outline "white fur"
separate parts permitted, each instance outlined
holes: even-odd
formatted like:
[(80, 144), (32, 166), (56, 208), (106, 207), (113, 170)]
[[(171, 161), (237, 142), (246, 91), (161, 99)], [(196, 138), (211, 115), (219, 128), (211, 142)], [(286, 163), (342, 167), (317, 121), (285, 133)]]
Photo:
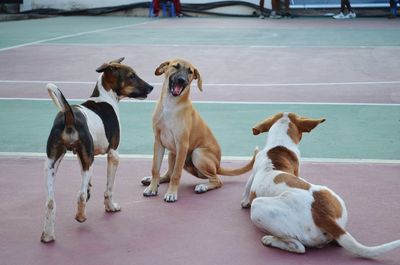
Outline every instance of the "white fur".
[[(92, 111), (80, 105), (79, 109), (85, 117), (87, 122), (88, 128), (92, 138), (94, 146), (94, 151), (95, 155), (108, 153), (107, 178), (107, 183), (106, 190), (104, 194), (104, 202), (106, 211), (112, 212), (119, 211), (121, 208), (118, 203), (113, 202), (112, 193), (115, 179), (115, 175), (119, 160), (118, 152), (112, 149), (108, 150), (109, 143), (107, 139), (103, 123), (100, 117)], [(45, 165), (47, 194), (45, 218), (45, 222), (42, 237), (42, 242), (50, 242), (55, 240), (54, 226), (55, 224), (55, 213), (56, 207), (54, 195), (54, 185), (55, 177), (59, 164), (64, 156), (55, 161), (46, 158)], [(87, 192), (92, 175), (91, 167), (86, 171), (82, 170), (82, 183), (81, 188), (78, 194), (78, 209), (76, 215), (76, 220), (82, 222), (86, 220), (85, 205), (86, 207)], [(120, 99), (114, 91), (106, 91), (102, 85), (102, 74), (98, 77), (97, 85), (99, 92), (99, 96), (88, 98), (95, 102), (106, 102), (110, 104), (114, 110), (118, 119), (119, 125), (119, 112), (118, 103)], [(63, 103), (60, 92), (54, 84), (48, 84), (47, 87), (49, 94), (60, 111), (67, 111)], [(67, 134), (61, 137), (65, 140), (75, 141), (77, 136), (76, 131), (72, 134)]]
[[(257, 197), (251, 204), (251, 219), (256, 226), (272, 234), (271, 236), (264, 236), (262, 239), (263, 244), (279, 248), (291, 252), (302, 253), (306, 252), (304, 246), (315, 247), (321, 247), (329, 242), (334, 238), (318, 227), (314, 222), (312, 214), (312, 205), (314, 201), (313, 193), (319, 191), (326, 190), (338, 200), (342, 209), (341, 217), (335, 220), (338, 225), (344, 230), (347, 223), (348, 215), (344, 201), (335, 193), (327, 187), (309, 183), (310, 189), (291, 188), (284, 183), (275, 184), (274, 178), (284, 172), (273, 169), (272, 161), (268, 158), (267, 153), (270, 149), (280, 145), (285, 147), (294, 152), (300, 162), (300, 153), (297, 146), (287, 134), (289, 121), (287, 112), (283, 117), (273, 124), (269, 131), (266, 145), (264, 149), (257, 155), (252, 174), (247, 182), (242, 202), (242, 207), (248, 207), (250, 203), (250, 195), (255, 192)], [(372, 247), (365, 246), (356, 241), (347, 231), (337, 239), (338, 243), (347, 250), (358, 256), (368, 258), (374, 257), (396, 248), (400, 247), (400, 240)]]

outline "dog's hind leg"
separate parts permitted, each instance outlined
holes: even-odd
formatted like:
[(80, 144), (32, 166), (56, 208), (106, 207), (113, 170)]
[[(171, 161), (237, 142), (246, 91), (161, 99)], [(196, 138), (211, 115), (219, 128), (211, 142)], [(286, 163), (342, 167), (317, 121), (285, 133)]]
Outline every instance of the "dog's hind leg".
[(45, 243), (51, 242), (55, 240), (55, 232), (54, 230), (55, 222), (56, 206), (54, 194), (55, 190), (54, 184), (57, 171), (60, 163), (65, 154), (66, 150), (59, 150), (58, 154), (56, 155), (54, 159), (48, 157), (45, 162), (46, 184), (46, 193), (47, 197), (46, 201), (45, 218), (45, 222), (43, 231), (41, 237), (41, 241)]
[(77, 210), (77, 212), (75, 218), (78, 222), (83, 222), (87, 219), (85, 210), (88, 196), (89, 183), (92, 175), (92, 171), (90, 167), (86, 170), (84, 169), (83, 168), (81, 173), (82, 177), (82, 181), (81, 188), (78, 195)]
[(196, 193), (203, 193), (213, 189), (220, 188), (222, 185), (222, 181), (218, 178), (217, 173), (217, 166), (219, 162), (214, 156), (210, 155), (206, 149), (198, 148), (193, 151), (192, 156), (192, 160), (194, 165), (201, 175), (205, 176), (209, 179), (209, 183), (200, 184), (196, 185), (195, 190)]
[(297, 239), (291, 238), (284, 238), (286, 239), (275, 237), (277, 236), (266, 235), (268, 236), (265, 236), (261, 239), (262, 243), (266, 246), (270, 246), (274, 247), (291, 252), (297, 253), (301, 253), (299, 254), (305, 253), (305, 248), (303, 244), (299, 241)]
[(119, 162), (119, 156), (117, 151), (112, 149), (110, 149), (108, 153), (107, 159), (108, 163), (107, 168), (107, 181), (106, 190), (104, 194), (104, 198), (105, 210), (108, 212), (114, 212), (122, 210), (119, 204), (114, 202), (113, 199), (113, 191), (115, 179), (116, 172)]

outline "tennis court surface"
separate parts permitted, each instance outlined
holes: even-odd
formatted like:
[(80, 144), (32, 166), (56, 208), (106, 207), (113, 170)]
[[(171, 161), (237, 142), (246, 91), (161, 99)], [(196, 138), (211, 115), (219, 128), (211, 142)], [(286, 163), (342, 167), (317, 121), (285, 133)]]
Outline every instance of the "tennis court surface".
[[(296, 255), (261, 245), (262, 233), (251, 223), (248, 210), (241, 209), (240, 202), (249, 173), (234, 177), (221, 177), (225, 185), (220, 189), (203, 194), (194, 194), (194, 186), (203, 182), (184, 172), (179, 191), (179, 201), (170, 205), (162, 200), (168, 186), (160, 185), (158, 197), (145, 198), (140, 180), (151, 173), (153, 135), (151, 127), (151, 116), (164, 79), (154, 75), (154, 71), (162, 62), (175, 58), (186, 58), (199, 68), (203, 81), (203, 93), (193, 84), (191, 91), (194, 104), (214, 133), (222, 148), (224, 167), (239, 167), (249, 159), (255, 146), (263, 147), (266, 135), (252, 136), (251, 127), (260, 120), (283, 110), (314, 118), (326, 117), (326, 122), (304, 137), (300, 146), (303, 159), (299, 175), (313, 183), (326, 185), (336, 191), (346, 202), (349, 213), (348, 231), (360, 242), (370, 246), (400, 239), (400, 74), (400, 21), (381, 18), (364, 18), (342, 21), (325, 18), (300, 18), (284, 20), (262, 20), (255, 18), (205, 18), (159, 19), (105, 16), (101, 17), (58, 17), (0, 23), (0, 169), (0, 264), (10, 265), (83, 264), (317, 264), (400, 264), (400, 250), (395, 250), (372, 260), (358, 259), (338, 246), (329, 245), (322, 249), (308, 249), (305, 255)], [(47, 137), (57, 111), (44, 86), (49, 82), (57, 84), (71, 104), (82, 102), (92, 94), (97, 76), (95, 69), (103, 63), (121, 57), (155, 88), (146, 101), (123, 100), (120, 104), (122, 134), (120, 148), (121, 161), (117, 173), (114, 199), (121, 204), (122, 212), (111, 214), (104, 212), (103, 197), (106, 178), (106, 158), (95, 158), (92, 195), (87, 207), (88, 220), (81, 224), (74, 220), (77, 195), (81, 181), (79, 164), (74, 156), (67, 156), (60, 166), (56, 181), (56, 242), (49, 244), (40, 243), (40, 239), (44, 218), (45, 194), (44, 162)]]

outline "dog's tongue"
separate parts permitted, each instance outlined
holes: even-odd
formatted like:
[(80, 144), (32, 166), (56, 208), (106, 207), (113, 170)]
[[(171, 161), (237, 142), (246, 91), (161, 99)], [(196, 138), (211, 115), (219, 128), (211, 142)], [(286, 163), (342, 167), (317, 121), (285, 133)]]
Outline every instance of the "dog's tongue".
[(176, 84), (173, 89), (174, 94), (176, 95), (180, 95), (181, 91), (182, 93), (183, 87), (184, 86), (181, 86), (178, 84)]

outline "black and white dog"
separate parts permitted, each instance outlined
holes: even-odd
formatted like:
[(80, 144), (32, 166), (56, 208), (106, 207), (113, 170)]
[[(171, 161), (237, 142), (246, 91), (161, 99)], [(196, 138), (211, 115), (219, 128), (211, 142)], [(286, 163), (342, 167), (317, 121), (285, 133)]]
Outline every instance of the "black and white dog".
[(125, 97), (143, 99), (152, 91), (153, 87), (138, 77), (134, 70), (130, 67), (121, 63), (124, 58), (119, 59), (102, 65), (95, 70), (101, 74), (91, 96), (84, 104), (70, 106), (61, 92), (54, 84), (47, 84), (49, 94), (60, 111), (56, 117), (47, 142), (47, 158), (45, 162), (45, 173), (47, 181), (47, 194), (44, 230), (41, 237), (41, 242), (50, 242), (55, 240), (54, 224), (56, 207), (54, 195), (54, 180), (59, 165), (67, 150), (72, 151), (77, 154), (81, 165), (82, 183), (78, 196), (76, 220), (83, 223), (86, 219), (85, 207), (90, 195), (90, 191), (92, 172), (92, 165), (95, 155), (107, 154), (107, 183), (104, 197), (105, 211), (110, 212), (115, 212), (121, 209), (118, 203), (113, 202), (112, 195), (116, 170), (119, 162), (119, 158), (117, 150), (120, 139), (119, 113), (118, 102)]

